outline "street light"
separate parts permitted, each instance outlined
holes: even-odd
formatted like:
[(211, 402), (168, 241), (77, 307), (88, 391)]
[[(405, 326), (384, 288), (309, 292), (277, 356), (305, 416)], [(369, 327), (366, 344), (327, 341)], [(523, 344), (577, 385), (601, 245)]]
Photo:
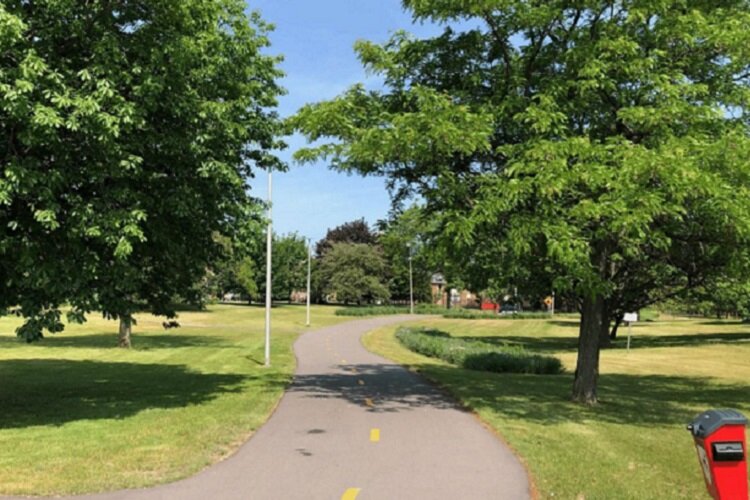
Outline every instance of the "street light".
[(306, 315), (306, 326), (309, 327), (311, 323), (310, 316), (311, 292), (311, 244), (308, 238), (308, 258), (307, 281), (307, 291), (306, 300), (307, 304)]
[(271, 270), (272, 266), (272, 174), (269, 168), (268, 177), (268, 201), (267, 214), (268, 218), (267, 233), (267, 248), (266, 271), (266, 292), (265, 315), (265, 366), (270, 368), (270, 337), (271, 323), (272, 289), (272, 274)]
[(408, 257), (409, 265), (409, 276), (410, 298), (410, 314), (414, 315), (414, 310), (413, 287), (413, 281), (412, 260), (411, 243), (407, 243), (408, 253), (409, 253)]

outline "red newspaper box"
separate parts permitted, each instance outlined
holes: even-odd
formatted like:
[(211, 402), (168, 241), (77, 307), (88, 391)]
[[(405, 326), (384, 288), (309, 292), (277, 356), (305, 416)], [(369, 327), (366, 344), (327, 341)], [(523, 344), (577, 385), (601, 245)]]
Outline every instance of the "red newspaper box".
[(747, 418), (735, 410), (709, 410), (699, 415), (687, 426), (693, 435), (708, 492), (715, 500), (748, 500), (748, 482), (747, 451), (745, 435), (745, 428), (748, 422)]

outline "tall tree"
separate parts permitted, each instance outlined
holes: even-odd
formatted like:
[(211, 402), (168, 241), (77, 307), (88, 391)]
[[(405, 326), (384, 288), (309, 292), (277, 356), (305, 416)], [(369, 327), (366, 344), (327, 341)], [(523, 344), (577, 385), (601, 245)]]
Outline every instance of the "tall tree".
[(43, 328), (60, 330), (58, 306), (65, 300), (73, 305), (74, 320), (95, 309), (121, 321), (121, 344), (128, 345), (133, 312), (142, 308), (173, 317), (172, 298), (186, 293), (219, 251), (213, 234), (227, 234), (249, 204), (245, 180), (253, 167), (281, 168), (279, 161), (269, 152), (276, 147), (280, 122), (272, 111), (279, 93), (277, 59), (261, 53), (268, 46), (267, 27), (256, 14), (246, 14), (241, 0), (215, 0), (100, 2), (11, 0), (0, 5), (0, 128), (7, 139), (0, 144), (0, 156), (5, 167), (0, 178), (0, 258), (2, 265), (2, 307), (16, 307), (30, 321), (18, 332), (30, 339), (40, 336)]
[(335, 296), (335, 300), (346, 304), (355, 303), (360, 304), (380, 301), (389, 299), (389, 293), (385, 281), (386, 265), (381, 252), (377, 247), (360, 243), (334, 243), (319, 261), (319, 274), (324, 294), (330, 296)]
[(441, 36), (420, 41), (400, 32), (383, 46), (361, 41), (356, 48), (367, 69), (384, 77), (385, 90), (369, 92), (357, 85), (335, 100), (302, 108), (293, 123), (312, 140), (334, 138), (331, 142), (297, 152), (299, 161), (328, 157), (335, 169), (385, 175), (399, 192), (418, 191), (432, 211), (442, 214), (446, 238), (455, 246), (448, 253), (459, 265), (493, 268), (507, 281), (523, 280), (538, 268), (553, 275), (555, 288), (577, 296), (581, 311), (578, 357), (572, 396), (576, 402), (596, 403), (600, 343), (621, 308), (648, 303), (725, 273), (730, 262), (746, 251), (750, 229), (750, 114), (750, 3), (746, 0), (552, 0), (544, 3), (526, 0), (486, 1), (404, 0), (416, 19), (450, 24)]
[(348, 222), (327, 231), (326, 236), (316, 244), (316, 253), (318, 257), (322, 256), (336, 243), (358, 243), (368, 245), (373, 245), (377, 243), (377, 236), (370, 228), (364, 218)]
[[(293, 291), (304, 289), (306, 285), (308, 252), (306, 239), (296, 233), (291, 233), (286, 235), (274, 235), (272, 257), (272, 274), (273, 278), (272, 289), (272, 295), (275, 300), (290, 300)], [(265, 294), (265, 274), (261, 272), (258, 276), (257, 286), (261, 293)], [(265, 247), (260, 254), (263, 261), (263, 267), (265, 267)]]
[(440, 268), (434, 258), (435, 254), (432, 250), (433, 246), (431, 239), (435, 224), (423, 212), (420, 207), (414, 206), (393, 214), (391, 219), (378, 222), (378, 241), (383, 251), (383, 255), (388, 266), (389, 286), (390, 296), (395, 299), (408, 300), (410, 296), (410, 263), (414, 296), (415, 300), (429, 303), (431, 299), (431, 276)]

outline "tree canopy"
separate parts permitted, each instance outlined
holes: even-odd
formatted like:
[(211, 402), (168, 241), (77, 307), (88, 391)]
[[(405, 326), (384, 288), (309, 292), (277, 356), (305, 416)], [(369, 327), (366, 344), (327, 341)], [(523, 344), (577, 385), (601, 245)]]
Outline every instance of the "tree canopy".
[(281, 124), (272, 110), (279, 94), (277, 59), (264, 54), (269, 27), (255, 14), (246, 14), (244, 2), (232, 0), (101, 2), (11, 0), (0, 5), (0, 128), (5, 139), (0, 146), (3, 170), (0, 174), (0, 307), (13, 308), (29, 319), (20, 332), (30, 340), (41, 335), (42, 329), (61, 330), (58, 305), (69, 301), (75, 320), (97, 308), (108, 316), (129, 318), (137, 307), (173, 317), (172, 300), (195, 284), (219, 249), (213, 234), (230, 234), (234, 223), (253, 202), (248, 196), (246, 181), (254, 168), (282, 168), (272, 153)]
[(345, 304), (383, 301), (389, 299), (389, 292), (385, 283), (386, 265), (381, 252), (377, 247), (360, 243), (334, 243), (323, 256), (320, 260), (318, 268), (318, 277), (321, 283), (323, 294)]
[(428, 303), (432, 300), (431, 293), (431, 275), (441, 268), (437, 262), (431, 239), (434, 235), (435, 226), (417, 205), (398, 213), (394, 213), (390, 219), (378, 222), (378, 240), (388, 267), (389, 278), (388, 283), (390, 294), (393, 299), (406, 300), (410, 299), (410, 261), (411, 261), (414, 300)]
[(370, 228), (366, 221), (365, 222), (364, 218), (348, 222), (327, 231), (326, 236), (316, 244), (316, 253), (319, 257), (324, 255), (326, 251), (330, 249), (334, 243), (357, 243), (369, 245), (373, 245), (377, 243), (377, 236)]
[(400, 196), (416, 191), (439, 218), (449, 259), (461, 268), (496, 269), (500, 281), (519, 283), (546, 274), (555, 288), (577, 296), (582, 314), (573, 400), (596, 403), (600, 342), (621, 310), (638, 308), (723, 274), (746, 252), (750, 227), (750, 149), (748, 103), (750, 99), (750, 6), (746, 0), (620, 0), (553, 0), (545, 3), (522, 0), (405, 0), (416, 19), (448, 23), (442, 35), (421, 41), (401, 31), (383, 45), (360, 41), (355, 48), (367, 69), (383, 78), (386, 88), (372, 92), (357, 84), (336, 99), (303, 107), (292, 123), (317, 145), (296, 152), (301, 162), (326, 157), (334, 168), (370, 175), (385, 175)]

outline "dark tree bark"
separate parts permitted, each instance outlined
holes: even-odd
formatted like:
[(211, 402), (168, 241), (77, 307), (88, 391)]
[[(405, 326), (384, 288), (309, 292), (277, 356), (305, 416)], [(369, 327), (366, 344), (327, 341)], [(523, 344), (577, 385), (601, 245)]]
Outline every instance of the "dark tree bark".
[(610, 335), (611, 340), (616, 340), (619, 327), (622, 323), (624, 318), (624, 314), (618, 314), (615, 319)]
[(597, 387), (600, 351), (600, 341), (603, 325), (606, 321), (605, 308), (605, 299), (600, 295), (592, 297), (585, 297), (583, 301), (579, 338), (578, 357), (572, 395), (572, 400), (579, 403), (592, 405), (597, 403)]
[(122, 348), (131, 348), (132, 316), (125, 314), (127, 315), (121, 315), (120, 319), (118, 341), (118, 346)]
[(606, 300), (604, 302), (602, 320), (600, 327), (599, 334), (599, 345), (600, 349), (607, 348), (611, 346), (610, 328), (610, 310), (609, 305)]

